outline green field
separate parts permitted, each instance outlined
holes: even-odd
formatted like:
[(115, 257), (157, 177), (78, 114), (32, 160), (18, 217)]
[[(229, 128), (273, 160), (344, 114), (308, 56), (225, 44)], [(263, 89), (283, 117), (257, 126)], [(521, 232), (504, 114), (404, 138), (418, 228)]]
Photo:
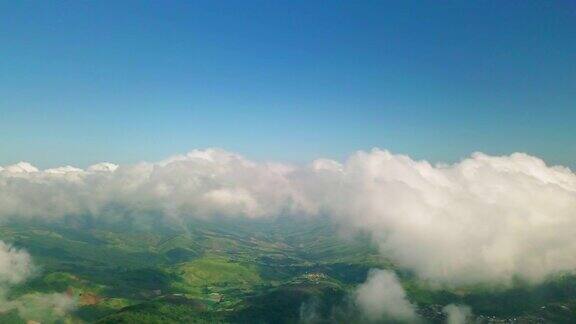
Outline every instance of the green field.
[[(346, 237), (338, 235), (338, 228), (325, 219), (293, 221), (280, 218), (260, 221), (220, 219), (210, 221), (194, 220), (176, 226), (135, 224), (128, 220), (117, 223), (78, 223), (73, 219), (45, 225), (18, 223), (0, 225), (0, 239), (28, 251), (38, 268), (36, 275), (25, 283), (11, 288), (8, 300), (28, 303), (27, 311), (12, 310), (0, 313), (0, 323), (25, 323), (30, 320), (46, 323), (263, 323), (334, 322), (365, 322), (350, 300), (350, 294), (357, 285), (365, 281), (368, 270), (372, 268), (387, 268), (396, 270), (411, 301), (418, 306), (418, 311), (428, 322), (439, 323), (445, 319), (439, 310), (448, 303), (470, 304), (477, 316), (501, 320), (520, 319), (526, 323), (542, 321), (570, 323), (576, 314), (576, 278), (570, 275), (559, 276), (542, 285), (534, 286), (519, 283), (511, 289), (500, 290), (484, 287), (454, 290), (431, 287), (417, 280), (408, 272), (396, 268), (393, 262), (381, 256), (365, 235)], [(73, 297), (78, 306), (68, 314), (54, 314), (38, 305), (37, 295), (65, 293)]]

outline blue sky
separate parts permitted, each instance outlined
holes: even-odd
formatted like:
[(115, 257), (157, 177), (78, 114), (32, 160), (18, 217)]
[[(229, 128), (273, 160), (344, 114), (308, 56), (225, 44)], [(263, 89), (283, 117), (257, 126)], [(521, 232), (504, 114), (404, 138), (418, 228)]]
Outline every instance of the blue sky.
[(343, 158), (355, 150), (379, 147), (433, 161), (455, 161), (477, 150), (496, 155), (520, 151), (539, 156), (550, 162), (576, 167), (576, 4), (571, 1), (62, 1), (3, 1), (0, 6), (0, 165), (26, 160), (44, 168), (67, 164), (82, 166), (101, 161), (124, 163), (159, 159), (196, 148), (219, 147), (244, 154), (250, 158), (302, 162), (318, 157)]

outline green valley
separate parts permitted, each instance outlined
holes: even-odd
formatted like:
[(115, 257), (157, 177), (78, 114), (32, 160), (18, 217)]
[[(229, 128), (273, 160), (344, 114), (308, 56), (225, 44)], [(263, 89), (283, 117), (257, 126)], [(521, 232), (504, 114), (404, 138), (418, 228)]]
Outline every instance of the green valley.
[(129, 220), (117, 223), (79, 223), (72, 219), (44, 224), (11, 223), (0, 226), (0, 239), (29, 252), (38, 266), (32, 279), (10, 290), (9, 300), (30, 300), (37, 294), (63, 293), (72, 298), (77, 305), (71, 313), (59, 316), (38, 309), (24, 313), (13, 310), (0, 314), (1, 323), (24, 323), (31, 321), (51, 323), (297, 323), (362, 322), (366, 320), (355, 306), (352, 297), (355, 288), (366, 280), (368, 271), (373, 268), (394, 269), (402, 282), (410, 300), (417, 305), (419, 314), (427, 322), (441, 322), (446, 320), (441, 308), (451, 302), (471, 305), (478, 319), (486, 322), (519, 318), (528, 323), (545, 321), (568, 322), (576, 313), (576, 278), (570, 275), (560, 276), (536, 288), (519, 282), (513, 289), (500, 291), (482, 287), (455, 290), (434, 287), (419, 281), (408, 271), (397, 268), (392, 261), (382, 257), (365, 234), (345, 235), (327, 219), (275, 219), (253, 220), (222, 218), (208, 221), (194, 219), (175, 225), (134, 224)]

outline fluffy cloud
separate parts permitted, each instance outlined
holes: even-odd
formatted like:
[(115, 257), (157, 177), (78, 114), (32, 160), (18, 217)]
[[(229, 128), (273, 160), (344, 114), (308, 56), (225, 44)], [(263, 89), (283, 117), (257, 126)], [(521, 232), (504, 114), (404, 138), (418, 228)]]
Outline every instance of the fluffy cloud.
[(240, 215), (248, 217), (259, 217), (293, 212), (306, 204), (297, 202), (304, 199), (290, 185), (287, 175), (293, 168), (284, 165), (252, 162), (238, 155), (219, 150), (195, 151), (155, 163), (142, 163), (135, 165), (119, 166), (108, 163), (101, 163), (82, 170), (71, 166), (40, 171), (26, 162), (0, 169), (0, 219), (33, 217), (56, 218), (68, 215), (79, 215), (86, 214), (99, 215), (112, 206), (120, 206), (125, 210), (156, 210), (171, 214), (200, 216), (221, 215)]
[(208, 217), (212, 215), (244, 216), (249, 218), (282, 215), (329, 215), (345, 227), (369, 232), (384, 254), (390, 257), (399, 265), (430, 281), (454, 286), (489, 282), (508, 283), (516, 276), (537, 283), (553, 272), (572, 271), (576, 266), (576, 175), (567, 168), (547, 166), (541, 159), (520, 153), (498, 157), (478, 153), (453, 165), (435, 165), (378, 149), (355, 153), (344, 162), (322, 159), (305, 166), (255, 162), (226, 151), (211, 149), (194, 151), (158, 162), (121, 166), (102, 163), (83, 170), (71, 167), (39, 170), (26, 162), (0, 168), (0, 220), (36, 217), (56, 218), (68, 215), (106, 215), (116, 208), (125, 211), (156, 211), (160, 214), (181, 217)]
[(334, 177), (338, 178), (339, 190), (332, 190), (326, 195), (335, 195), (330, 200), (329, 212), (342, 222), (370, 232), (384, 253), (390, 256), (400, 265), (414, 271), (422, 278), (437, 282), (458, 285), (488, 282), (508, 283), (515, 275), (534, 282), (542, 281), (545, 276), (556, 271), (572, 271), (576, 266), (576, 175), (564, 167), (549, 167), (540, 159), (523, 154), (500, 157), (493, 157), (478, 153), (456, 164), (434, 166), (425, 161), (415, 161), (406, 156), (394, 155), (386, 151), (375, 150), (369, 153), (360, 152), (349, 159), (342, 167), (342, 171), (334, 171)]
[(398, 279), (392, 271), (372, 269), (369, 273), (367, 280), (356, 289), (355, 299), (357, 304), (369, 320), (376, 321), (383, 319), (413, 323), (418, 321), (418, 317), (415, 311), (415, 307), (407, 300), (405, 292)]
[(30, 256), (27, 252), (15, 248), (0, 241), (0, 293), (2, 288), (20, 283), (27, 279), (31, 275), (34, 270)]
[(35, 269), (31, 257), (26, 251), (17, 249), (0, 240), (0, 313), (15, 310), (25, 319), (47, 321), (52, 322), (62, 317), (74, 308), (75, 304), (74, 300), (65, 294), (58, 293), (44, 294), (27, 294), (14, 299), (7, 298), (7, 294), (12, 286), (20, 284), (26, 280), (34, 273)]
[(447, 315), (447, 324), (463, 324), (468, 323), (472, 321), (472, 312), (470, 307), (462, 305), (449, 304), (443, 308), (443, 312)]

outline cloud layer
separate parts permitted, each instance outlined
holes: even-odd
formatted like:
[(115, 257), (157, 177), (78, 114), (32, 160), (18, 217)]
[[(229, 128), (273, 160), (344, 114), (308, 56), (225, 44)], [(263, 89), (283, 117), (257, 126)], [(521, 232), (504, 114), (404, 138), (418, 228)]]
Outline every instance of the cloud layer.
[(26, 162), (0, 168), (0, 220), (41, 217), (47, 219), (73, 215), (109, 215), (117, 211), (155, 211), (173, 217), (209, 217), (213, 215), (241, 216), (250, 218), (283, 215), (303, 216), (328, 215), (347, 227), (369, 232), (384, 254), (390, 257), (399, 265), (415, 272), (420, 278), (444, 284), (457, 285), (492, 282), (506, 283), (517, 277), (537, 283), (556, 271), (572, 271), (576, 266), (576, 175), (567, 168), (547, 166), (541, 159), (520, 153), (497, 157), (478, 153), (453, 165), (436, 165), (377, 149), (367, 152), (356, 152), (343, 163), (322, 158), (304, 166), (249, 161), (237, 154), (215, 149), (195, 151), (158, 162), (121, 166), (105, 163), (92, 166), (84, 170), (71, 167), (39, 170)]
[(124, 210), (154, 210), (173, 215), (203, 217), (219, 215), (258, 217), (294, 212), (293, 208), (304, 206), (304, 201), (299, 202), (299, 193), (292, 186), (287, 175), (293, 170), (289, 166), (268, 163), (258, 164), (232, 153), (211, 149), (204, 151), (193, 151), (185, 155), (172, 157), (161, 162), (122, 166), (106, 163), (94, 165), (84, 170), (68, 166), (54, 169), (40, 170), (25, 162), (0, 169), (0, 218), (23, 218), (30, 217), (57, 218), (69, 215), (105, 215), (110, 208), (119, 207)]
[(405, 156), (394, 155), (384, 151), (375, 150), (369, 153), (358, 153), (343, 166), (343, 171), (338, 171), (344, 194), (330, 200), (346, 202), (341, 206), (336, 206), (332, 213), (340, 216), (341, 221), (371, 232), (383, 251), (402, 266), (414, 270), (421, 278), (458, 285), (481, 282), (509, 282), (515, 275), (536, 283), (552, 272), (575, 269), (576, 264), (576, 176), (570, 170), (560, 167), (548, 167), (542, 160), (523, 154), (500, 157), (477, 154), (456, 164), (435, 166), (423, 161), (415, 161)]

